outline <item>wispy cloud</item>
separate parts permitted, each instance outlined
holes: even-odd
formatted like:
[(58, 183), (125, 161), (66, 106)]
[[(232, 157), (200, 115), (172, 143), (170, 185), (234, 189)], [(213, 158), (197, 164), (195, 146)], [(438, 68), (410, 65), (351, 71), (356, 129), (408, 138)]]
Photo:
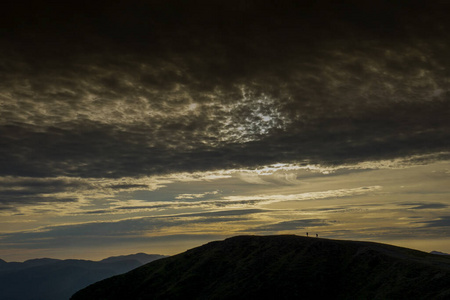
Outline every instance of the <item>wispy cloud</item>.
[(285, 221), (267, 225), (260, 226), (244, 230), (244, 231), (264, 233), (271, 232), (279, 233), (285, 231), (290, 231), (308, 228), (311, 228), (329, 225), (329, 221), (320, 219), (303, 219), (300, 220)]
[(200, 213), (176, 215), (166, 215), (158, 217), (145, 217), (124, 219), (112, 222), (111, 221), (99, 222), (90, 222), (74, 224), (65, 224), (53, 226), (46, 226), (28, 231), (24, 231), (0, 235), (0, 239), (4, 248), (13, 245), (22, 245), (25, 247), (31, 247), (62, 246), (70, 242), (79, 241), (84, 244), (100, 240), (105, 244), (115, 243), (123, 239), (127, 240), (131, 239), (144, 238), (147, 236), (155, 236), (179, 234), (197, 233), (196, 225), (203, 229), (205, 234), (208, 231), (215, 232), (217, 227), (221, 224), (247, 220), (246, 216), (265, 212), (261, 210), (234, 210), (230, 211), (220, 211)]
[(285, 201), (296, 201), (313, 200), (317, 200), (331, 198), (337, 198), (355, 196), (373, 192), (381, 189), (381, 186), (372, 186), (368, 187), (363, 187), (350, 189), (328, 190), (329, 191), (312, 192), (296, 194), (278, 195), (265, 195), (243, 196), (231, 196), (225, 197), (222, 201), (231, 203), (236, 202), (242, 203), (249, 202), (247, 203), (256, 202), (271, 203)]
[(419, 202), (413, 202), (415, 203), (402, 203), (403, 206), (408, 206), (409, 209), (443, 209), (448, 207), (449, 206), (448, 204), (440, 203)]
[(215, 195), (219, 193), (219, 191), (211, 191), (213, 192), (208, 192), (197, 194), (181, 194), (175, 197), (175, 199), (194, 199), (203, 198), (208, 195)]

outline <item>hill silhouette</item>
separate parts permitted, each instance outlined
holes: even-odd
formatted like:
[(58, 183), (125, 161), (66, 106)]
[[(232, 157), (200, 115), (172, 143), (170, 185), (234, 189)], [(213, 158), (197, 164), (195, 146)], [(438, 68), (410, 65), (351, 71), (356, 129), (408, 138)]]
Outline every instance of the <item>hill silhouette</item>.
[(377, 243), (335, 240), (294, 236), (238, 236), (218, 242), (212, 242), (177, 255), (152, 262), (127, 273), (98, 282), (76, 293), (70, 300), (133, 299), (376, 299), (450, 299), (450, 257), (435, 255), (414, 250)]
[(124, 273), (151, 261), (165, 257), (160, 255), (150, 255), (139, 253), (138, 254), (108, 258), (101, 261), (77, 260), (72, 259), (64, 260), (45, 258), (28, 260), (24, 262), (10, 262), (0, 261), (0, 300), (60, 300), (67, 299), (78, 290), (100, 280), (119, 274)]

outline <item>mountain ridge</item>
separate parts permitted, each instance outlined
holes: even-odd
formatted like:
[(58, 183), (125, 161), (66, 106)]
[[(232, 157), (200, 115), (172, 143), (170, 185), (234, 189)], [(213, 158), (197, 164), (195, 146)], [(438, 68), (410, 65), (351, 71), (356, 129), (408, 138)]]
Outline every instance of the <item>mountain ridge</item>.
[(100, 280), (119, 274), (127, 272), (148, 262), (165, 257), (161, 255), (137, 253), (139, 254), (126, 255), (117, 257), (110, 257), (100, 261), (96, 261), (77, 259), (56, 259), (46, 258), (30, 259), (23, 262), (8, 262), (0, 263), (0, 299), (5, 300), (56, 300), (67, 299), (78, 290)]
[(109, 299), (252, 299), (265, 298), (290, 299), (298, 297), (322, 299), (445, 299), (450, 297), (450, 257), (439, 256), (411, 249), (370, 242), (333, 240), (289, 235), (281, 236), (239, 236), (220, 241), (211, 242), (180, 254), (153, 262), (122, 275), (112, 277), (92, 285), (74, 294), (70, 300)]
[(156, 257), (161, 258), (161, 255), (153, 254), (140, 253), (136, 253), (136, 254), (127, 255), (115, 256), (109, 257), (101, 260), (98, 262), (105, 263), (109, 263), (126, 260), (133, 259), (131, 260), (136, 260), (143, 264), (153, 261)]

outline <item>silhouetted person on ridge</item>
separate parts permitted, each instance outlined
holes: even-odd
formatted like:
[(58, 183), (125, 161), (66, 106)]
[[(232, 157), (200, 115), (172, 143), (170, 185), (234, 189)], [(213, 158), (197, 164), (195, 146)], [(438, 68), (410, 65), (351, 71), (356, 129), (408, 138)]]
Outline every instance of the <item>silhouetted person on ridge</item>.
[(316, 234), (316, 237), (318, 237), (318, 234)]
[(308, 237), (308, 232), (306, 232), (306, 236)]

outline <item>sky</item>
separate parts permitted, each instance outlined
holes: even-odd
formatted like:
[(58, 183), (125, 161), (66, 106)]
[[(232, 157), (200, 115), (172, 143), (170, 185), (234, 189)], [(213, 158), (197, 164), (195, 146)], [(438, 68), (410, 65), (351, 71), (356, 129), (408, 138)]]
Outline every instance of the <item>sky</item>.
[(10, 1), (3, 5), (0, 20), (0, 258), (10, 262), (39, 257), (99, 259), (110, 256), (141, 252), (173, 255), (210, 241), (238, 235), (300, 234), (335, 239), (376, 241), (427, 251), (450, 252), (450, 33), (449, 6), (443, 1), (273, 1), (267, 0), (217, 1), (99, 1)]

